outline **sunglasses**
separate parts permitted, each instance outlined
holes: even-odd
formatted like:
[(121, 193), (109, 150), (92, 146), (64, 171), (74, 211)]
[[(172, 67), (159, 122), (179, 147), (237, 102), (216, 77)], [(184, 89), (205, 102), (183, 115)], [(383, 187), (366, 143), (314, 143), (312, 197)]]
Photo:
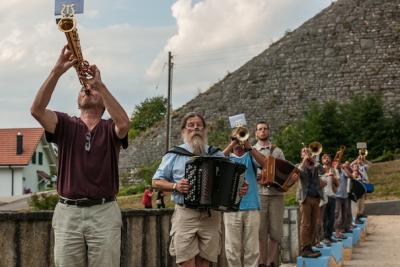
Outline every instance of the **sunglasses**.
[(89, 152), (91, 148), (91, 134), (89, 131), (87, 134), (86, 132), (85, 139), (85, 151)]

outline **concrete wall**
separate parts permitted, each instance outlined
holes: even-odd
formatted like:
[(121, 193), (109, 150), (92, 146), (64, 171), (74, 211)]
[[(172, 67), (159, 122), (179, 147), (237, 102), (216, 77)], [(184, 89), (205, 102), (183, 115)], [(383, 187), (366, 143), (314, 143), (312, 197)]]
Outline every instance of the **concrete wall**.
[[(38, 267), (54, 266), (53, 257), (53, 234), (51, 226), (52, 211), (44, 211), (40, 212), (26, 212), (0, 213), (0, 266), (15, 267), (23, 266)], [(132, 267), (165, 267), (176, 266), (172, 257), (168, 254), (170, 221), (173, 210), (169, 209), (160, 210), (154, 209), (152, 210), (125, 210), (122, 212), (123, 216), (123, 222), (121, 246), (121, 266)], [(282, 259), (286, 262), (294, 262), (297, 255), (297, 207), (286, 208), (284, 223), (284, 236), (282, 244)], [(223, 247), (218, 264), (212, 264), (212, 267), (227, 266), (225, 256)]]

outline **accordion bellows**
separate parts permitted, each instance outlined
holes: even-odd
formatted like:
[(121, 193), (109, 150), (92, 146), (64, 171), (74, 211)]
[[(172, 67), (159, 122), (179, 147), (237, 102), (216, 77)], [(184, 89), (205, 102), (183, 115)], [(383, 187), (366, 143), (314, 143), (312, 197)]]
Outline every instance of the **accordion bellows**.
[(200, 157), (195, 157), (188, 161), (185, 166), (185, 176), (188, 180), (190, 187), (189, 192), (184, 195), (184, 203), (186, 207), (197, 209), (212, 209), (224, 211), (235, 211), (239, 210), (241, 197), (239, 196), (239, 192), (245, 180), (244, 173), (246, 169), (245, 165), (235, 162), (223, 157), (199, 156)]

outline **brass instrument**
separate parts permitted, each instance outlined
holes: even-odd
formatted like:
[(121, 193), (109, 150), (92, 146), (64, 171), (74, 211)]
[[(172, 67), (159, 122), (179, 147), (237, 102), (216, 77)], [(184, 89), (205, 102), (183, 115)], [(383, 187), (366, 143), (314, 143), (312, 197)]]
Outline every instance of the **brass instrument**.
[(308, 146), (311, 152), (311, 155), (314, 157), (320, 154), (321, 153), (323, 148), (321, 143), (320, 143), (316, 141), (313, 142), (308, 145), (310, 146)]
[(248, 129), (242, 126), (241, 126), (234, 128), (232, 131), (231, 138), (233, 139), (237, 139), (242, 146), (244, 142), (248, 140), (249, 136), (250, 136), (249, 133)]
[(368, 154), (368, 150), (366, 148), (362, 148), (360, 149), (359, 150), (359, 155), (362, 159), (366, 159), (365, 158)]
[(83, 77), (87, 78), (91, 78), (91, 76), (88, 71), (89, 71), (89, 65), (88, 61), (84, 60), (81, 49), (79, 35), (76, 26), (76, 20), (74, 16), (75, 13), (74, 8), (74, 4), (68, 5), (63, 4), (61, 12), (62, 18), (57, 20), (58, 28), (61, 31), (65, 33), (68, 43), (68, 48), (72, 53), (73, 57), (77, 59), (76, 65), (74, 66), (76, 70), (81, 84), (84, 85)]
[(337, 151), (333, 160), (333, 162), (337, 162), (339, 165), (342, 160), (344, 155), (345, 148), (347, 148), (343, 145), (341, 145)]

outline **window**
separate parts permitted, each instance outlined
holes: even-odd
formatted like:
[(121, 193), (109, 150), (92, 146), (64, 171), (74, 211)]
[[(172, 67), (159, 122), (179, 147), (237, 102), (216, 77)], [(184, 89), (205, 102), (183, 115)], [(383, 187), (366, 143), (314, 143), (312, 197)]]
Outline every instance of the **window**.
[(36, 164), (36, 152), (34, 152), (32, 156), (32, 164)]
[(43, 153), (42, 152), (38, 152), (38, 163), (39, 165), (43, 165)]

